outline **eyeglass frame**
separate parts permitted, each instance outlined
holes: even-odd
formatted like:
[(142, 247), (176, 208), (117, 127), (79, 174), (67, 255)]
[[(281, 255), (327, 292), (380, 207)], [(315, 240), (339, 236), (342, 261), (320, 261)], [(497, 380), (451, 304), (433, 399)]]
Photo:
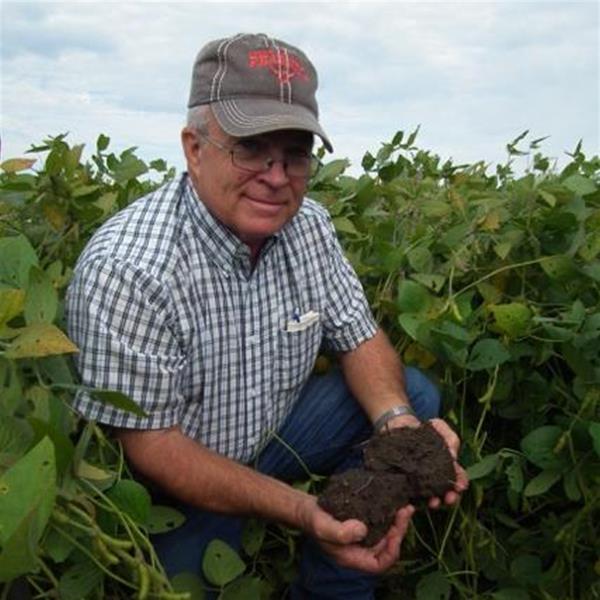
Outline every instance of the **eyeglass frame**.
[[(217, 148), (230, 155), (232, 165), (236, 168), (246, 172), (256, 174), (267, 173), (275, 163), (280, 162), (285, 172), (288, 177), (293, 177), (309, 179), (313, 176), (321, 164), (319, 158), (313, 154), (306, 156), (309, 160), (308, 170), (306, 174), (290, 174), (288, 171), (288, 165), (286, 162), (287, 158), (281, 159), (275, 159), (269, 155), (266, 159), (262, 170), (255, 170), (240, 165), (234, 160), (235, 151), (235, 147), (228, 147), (213, 138), (209, 135), (197, 129), (195, 131), (197, 136), (205, 140)], [(234, 146), (239, 142), (234, 142)]]

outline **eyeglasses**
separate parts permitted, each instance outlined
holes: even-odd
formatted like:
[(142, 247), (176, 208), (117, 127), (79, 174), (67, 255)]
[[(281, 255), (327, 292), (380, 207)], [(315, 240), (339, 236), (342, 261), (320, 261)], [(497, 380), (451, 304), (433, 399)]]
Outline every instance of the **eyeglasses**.
[(196, 131), (197, 135), (212, 145), (231, 156), (232, 164), (242, 170), (253, 173), (267, 173), (276, 162), (281, 162), (287, 175), (291, 177), (301, 177), (306, 178), (312, 176), (316, 171), (319, 165), (319, 160), (314, 156), (303, 150), (285, 152), (283, 159), (276, 159), (272, 158), (268, 144), (257, 138), (244, 138), (227, 147), (206, 134)]

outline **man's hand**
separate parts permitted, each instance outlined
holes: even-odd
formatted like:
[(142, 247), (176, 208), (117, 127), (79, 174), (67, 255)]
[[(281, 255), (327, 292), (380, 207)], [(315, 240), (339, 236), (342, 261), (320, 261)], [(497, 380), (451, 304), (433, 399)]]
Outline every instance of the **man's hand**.
[[(457, 462), (458, 454), (460, 447), (460, 441), (457, 435), (448, 425), (443, 419), (435, 418), (429, 421), (439, 435), (443, 438), (454, 461), (454, 466), (456, 475), (455, 480), (454, 489), (447, 492), (443, 498), (443, 502), (448, 505), (456, 504), (459, 500), (461, 495), (468, 487), (468, 478), (465, 470)], [(386, 428), (413, 427), (419, 426), (420, 422), (415, 418), (409, 415), (394, 418), (386, 424)], [(439, 508), (442, 504), (442, 499), (435, 497), (429, 499), (428, 506), (434, 509)]]
[(367, 527), (363, 522), (353, 519), (340, 522), (319, 507), (314, 497), (309, 497), (301, 508), (302, 513), (301, 520), (304, 524), (303, 529), (306, 533), (316, 539), (326, 552), (334, 558), (339, 565), (373, 574), (381, 574), (391, 567), (399, 558), (401, 543), (406, 533), (408, 525), (414, 512), (414, 508), (410, 505), (404, 507), (397, 512), (395, 521), (386, 535), (373, 547), (363, 547), (359, 542), (367, 535)]

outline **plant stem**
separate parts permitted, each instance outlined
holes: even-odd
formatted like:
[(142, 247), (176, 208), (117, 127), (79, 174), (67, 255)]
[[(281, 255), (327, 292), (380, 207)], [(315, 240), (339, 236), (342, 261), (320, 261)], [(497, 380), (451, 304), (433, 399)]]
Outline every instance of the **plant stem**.
[(453, 297), (456, 297), (470, 289), (491, 278), (505, 271), (535, 264), (542, 262), (542, 261), (548, 257), (544, 257), (546, 256), (535, 259), (519, 263), (515, 263), (508, 265), (503, 266), (491, 272), (471, 283), (467, 285), (460, 290), (453, 294)]

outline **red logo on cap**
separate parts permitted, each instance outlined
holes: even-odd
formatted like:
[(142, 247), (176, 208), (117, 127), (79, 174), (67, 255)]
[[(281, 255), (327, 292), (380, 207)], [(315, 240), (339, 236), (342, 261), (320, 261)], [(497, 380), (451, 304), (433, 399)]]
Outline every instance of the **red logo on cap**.
[(305, 81), (309, 81), (309, 77), (297, 56), (283, 50), (265, 49), (251, 51), (248, 54), (248, 66), (251, 68), (268, 68), (275, 77), (282, 83), (289, 83), (295, 76)]

